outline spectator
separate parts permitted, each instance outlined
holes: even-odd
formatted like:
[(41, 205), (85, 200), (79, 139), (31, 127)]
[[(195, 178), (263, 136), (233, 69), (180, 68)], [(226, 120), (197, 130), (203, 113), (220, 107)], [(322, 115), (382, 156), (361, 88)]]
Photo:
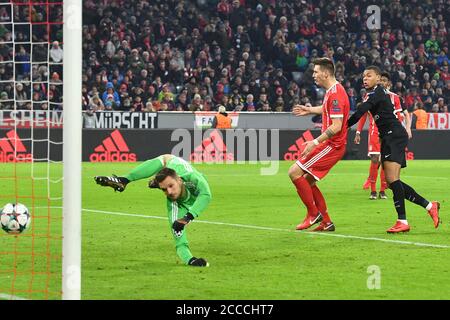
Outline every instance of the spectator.
[(261, 93), (259, 97), (259, 101), (257, 103), (257, 107), (256, 105), (257, 111), (272, 111), (270, 107), (270, 104), (268, 100), (267, 95), (266, 93)]
[(413, 123), (415, 123), (415, 129), (427, 129), (428, 127), (428, 117), (427, 113), (423, 109), (423, 105), (420, 101), (415, 105), (415, 109), (413, 113)]
[(30, 79), (30, 74), (31, 64), (25, 62), (30, 62), (30, 56), (27, 52), (24, 46), (21, 45), (19, 51), (16, 55), (15, 60), (20, 63), (16, 64), (16, 69), (18, 73), (15, 77), (19, 80), (23, 80)]
[[(187, 103), (197, 93), (201, 93), (204, 107), (208, 108), (206, 96), (213, 97), (214, 104), (221, 103), (224, 95), (230, 95), (230, 109), (241, 108), (233, 102), (234, 88), (238, 87), (237, 93), (246, 97), (251, 93), (258, 102), (260, 91), (265, 89), (272, 107), (281, 96), (275, 93), (278, 86), (282, 90), (283, 108), (289, 110), (297, 95), (291, 95), (290, 88), (292, 81), (307, 92), (305, 96), (298, 95), (301, 101), (308, 97), (313, 105), (321, 103), (323, 96), (311, 79), (311, 59), (322, 56), (330, 56), (335, 61), (339, 82), (348, 81), (346, 91), (357, 93), (362, 87), (361, 74), (366, 65), (375, 64), (392, 73), (394, 86), (392, 90), (405, 98), (410, 109), (420, 100), (428, 110), (443, 97), (444, 105), (448, 105), (448, 24), (445, 1), (439, 1), (430, 6), (426, 3), (414, 1), (414, 10), (405, 2), (399, 1), (379, 3), (380, 8), (383, 13), (382, 29), (378, 32), (367, 32), (364, 10), (356, 0), (349, 0), (338, 8), (334, 2), (306, 0), (301, 2), (277, 1), (256, 1), (223, 0), (211, 2), (200, 1), (166, 2), (161, 5), (149, 5), (145, 2), (128, 2), (120, 7), (122, 15), (116, 15), (107, 6), (118, 8), (119, 0), (94, 4), (90, 1), (83, 2), (86, 16), (83, 22), (83, 53), (86, 58), (83, 65), (83, 83), (91, 93), (94, 86), (102, 93), (109, 81), (115, 89), (126, 83), (128, 96), (133, 104), (137, 93), (135, 87), (143, 86), (144, 92), (139, 94), (144, 102), (161, 93), (163, 84), (168, 83), (176, 105), (183, 88), (188, 88)], [(35, 81), (46, 81), (49, 70), (36, 66), (32, 73)], [(14, 36), (4, 28), (0, 32), (0, 37), (6, 41)], [(0, 50), (0, 54), (6, 62), (12, 60), (11, 53)], [(28, 35), (16, 30), (16, 39), (25, 39)], [(18, 13), (24, 20), (27, 16), (20, 8)], [(121, 95), (116, 104), (129, 99)], [(173, 110), (186, 109), (185, 101), (181, 107), (176, 106)], [(278, 78), (278, 68), (285, 79)], [(427, 95), (422, 95), (423, 88), (427, 89)], [(163, 108), (172, 109), (166, 102)], [(42, 19), (37, 14), (34, 21)], [(5, 73), (10, 74), (5, 66)]]
[(16, 86), (16, 93), (15, 97), (17, 109), (25, 109), (27, 100), (28, 100), (27, 87), (23, 87), (25, 86), (21, 83), (17, 83)]
[(280, 112), (286, 111), (285, 110), (284, 99), (283, 101), (282, 97), (278, 97), (275, 102), (275, 111)]
[(134, 100), (134, 102), (130, 110), (128, 111), (133, 112), (139, 112), (144, 111), (144, 107), (145, 108), (143, 101), (142, 103), (142, 98), (140, 96), (136, 96)]
[(244, 110), (247, 111), (251, 112), (256, 111), (256, 107), (254, 101), (254, 96), (252, 94), (248, 94), (246, 98), (246, 102), (244, 104)]
[(108, 82), (106, 86), (106, 91), (103, 93), (102, 98), (102, 99), (106, 107), (106, 101), (111, 101), (111, 104), (114, 103), (116, 108), (120, 107), (120, 100), (119, 95), (114, 89), (112, 82)]
[(212, 123), (212, 128), (223, 129), (230, 129), (231, 127), (231, 118), (229, 117), (225, 107), (221, 105), (219, 105), (217, 114), (215, 116)]
[(2, 91), (0, 95), (0, 110), (6, 110), (14, 108), (12, 102), (8, 101), (9, 99), (8, 94), (6, 91)]
[(94, 95), (90, 100), (89, 103), (89, 107), (87, 107), (91, 109), (95, 112), (100, 111), (104, 111), (105, 109), (105, 107), (102, 100), (100, 99), (98, 95)]
[(83, 127), (86, 128), (95, 128), (95, 120), (94, 111), (92, 107), (88, 107), (88, 108), (83, 114)]
[(176, 107), (174, 102), (173, 101), (173, 95), (170, 93), (172, 92), (166, 92), (163, 97), (161, 101), (161, 103), (165, 103), (167, 106), (167, 111), (172, 111), (176, 110)]
[(198, 93), (194, 95), (194, 98), (189, 106), (189, 110), (193, 112), (198, 111), (203, 111), (204, 108), (202, 103), (200, 93), (199, 95)]
[(57, 63), (62, 62), (63, 58), (63, 51), (59, 45), (59, 42), (57, 41), (53, 41), (52, 46), (49, 52), (50, 58), (51, 58), (53, 62)]

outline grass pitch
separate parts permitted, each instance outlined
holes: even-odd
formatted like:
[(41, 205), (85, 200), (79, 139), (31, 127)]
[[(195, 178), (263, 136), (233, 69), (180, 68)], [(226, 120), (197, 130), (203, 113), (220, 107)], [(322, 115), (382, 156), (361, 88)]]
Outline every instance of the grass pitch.
[[(280, 162), (279, 174), (270, 176), (260, 175), (260, 165), (240, 164), (225, 165), (193, 164), (208, 177), (213, 195), (212, 203), (201, 216), (187, 227), (188, 237), (193, 255), (208, 259), (210, 268), (185, 267), (177, 258), (168, 223), (164, 196), (161, 191), (148, 189), (146, 180), (131, 183), (123, 193), (114, 193), (112, 189), (97, 186), (92, 178), (96, 175), (125, 174), (137, 164), (83, 164), (83, 216), (82, 299), (450, 299), (450, 240), (450, 217), (447, 204), (450, 175), (450, 161), (423, 161), (413, 160), (402, 172), (402, 180), (412, 186), (428, 200), (440, 200), (442, 223), (437, 230), (424, 209), (407, 202), (407, 216), (412, 230), (407, 234), (387, 235), (385, 230), (394, 224), (396, 216), (392, 201), (392, 193), (388, 189), (389, 200), (368, 200), (369, 192), (361, 189), (368, 173), (369, 161), (340, 161), (319, 185), (326, 199), (331, 217), (336, 226), (335, 233), (294, 232), (295, 226), (304, 219), (305, 209), (287, 175), (291, 162)], [(16, 259), (17, 269), (28, 271), (31, 260), (12, 254), (1, 254), (0, 259), (0, 293), (11, 294), (10, 285), (13, 275), (7, 272)], [(30, 246), (31, 237), (1, 235), (0, 240), (0, 251), (16, 246), (16, 251)], [(25, 271), (23, 276), (16, 276), (14, 295), (41, 299), (45, 293), (26, 293), (30, 280)], [(60, 260), (47, 260), (43, 264), (44, 271), (54, 271), (49, 281), (50, 292), (59, 291), (58, 269)], [(52, 209), (52, 230), (59, 228), (58, 209)], [(53, 255), (59, 255), (61, 240), (48, 243)], [(35, 219), (35, 233), (48, 222), (44, 219)], [(10, 186), (6, 180), (0, 179), (1, 191)], [(1, 176), (6, 176), (9, 165), (4, 165), (0, 170)], [(36, 274), (33, 287), (40, 285)], [(35, 240), (35, 247), (44, 245)]]

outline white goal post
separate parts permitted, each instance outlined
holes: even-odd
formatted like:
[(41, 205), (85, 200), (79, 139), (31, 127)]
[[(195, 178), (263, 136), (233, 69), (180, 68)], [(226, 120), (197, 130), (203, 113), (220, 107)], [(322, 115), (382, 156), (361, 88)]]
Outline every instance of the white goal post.
[(67, 300), (81, 300), (81, 194), (82, 124), (81, 102), (82, 80), (82, 0), (64, 0), (64, 17), (63, 34), (64, 44), (63, 87), (64, 115), (63, 138), (64, 185), (63, 190), (63, 242), (62, 275), (62, 299)]

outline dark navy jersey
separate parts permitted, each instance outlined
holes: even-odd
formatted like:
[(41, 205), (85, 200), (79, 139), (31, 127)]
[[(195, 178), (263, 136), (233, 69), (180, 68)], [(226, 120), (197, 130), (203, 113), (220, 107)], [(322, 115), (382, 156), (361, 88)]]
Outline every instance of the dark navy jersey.
[(366, 112), (370, 111), (374, 119), (379, 131), (379, 134), (381, 138), (386, 135), (389, 131), (398, 129), (402, 130), (402, 126), (395, 115), (394, 110), (394, 105), (393, 105), (388, 91), (382, 85), (378, 85), (370, 92), (367, 93), (368, 97), (366, 101), (359, 105), (356, 111), (349, 119), (347, 123), (348, 127), (353, 126)]

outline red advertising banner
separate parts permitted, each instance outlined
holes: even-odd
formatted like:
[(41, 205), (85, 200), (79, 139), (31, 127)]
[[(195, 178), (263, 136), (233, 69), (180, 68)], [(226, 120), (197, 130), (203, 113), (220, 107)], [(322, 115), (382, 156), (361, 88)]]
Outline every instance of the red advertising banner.
[(450, 128), (450, 113), (428, 113), (428, 129), (449, 130)]

